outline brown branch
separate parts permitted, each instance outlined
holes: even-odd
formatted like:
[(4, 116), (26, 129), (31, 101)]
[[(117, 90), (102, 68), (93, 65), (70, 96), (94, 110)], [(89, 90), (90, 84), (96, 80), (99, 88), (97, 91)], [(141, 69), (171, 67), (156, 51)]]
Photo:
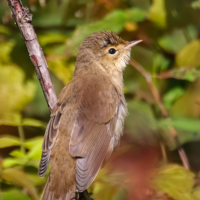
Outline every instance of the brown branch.
[[(170, 118), (168, 112), (164, 106), (163, 102), (162, 101), (161, 97), (158, 90), (152, 80), (152, 77), (150, 73), (145, 70), (141, 64), (136, 61), (132, 59), (130, 60), (130, 64), (144, 76), (148, 84), (152, 94), (155, 100), (155, 101), (160, 109), (163, 116), (168, 119), (170, 120)], [(178, 148), (179, 155), (182, 161), (184, 167), (188, 169), (190, 168), (189, 164), (188, 159), (183, 148), (180, 147), (180, 143), (178, 138), (176, 130), (172, 126), (168, 126), (169, 131), (173, 138), (174, 138), (176, 145)]]
[(20, 0), (7, 0), (9, 5), (11, 9), (12, 16), (21, 32), (22, 35), (25, 41), (26, 46), (29, 53), (30, 58), (35, 68), (37, 76), (41, 85), (46, 101), (50, 111), (52, 110), (57, 101), (57, 98), (55, 90), (48, 70), (48, 66), (44, 55), (39, 43), (31, 22), (32, 20), (32, 16), (29, 12), (29, 9), (23, 6)]

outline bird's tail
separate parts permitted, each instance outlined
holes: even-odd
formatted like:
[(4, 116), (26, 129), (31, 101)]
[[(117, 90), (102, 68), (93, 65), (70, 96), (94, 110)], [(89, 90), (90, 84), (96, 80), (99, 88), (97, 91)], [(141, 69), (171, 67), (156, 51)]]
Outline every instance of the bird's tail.
[(54, 192), (54, 191), (51, 190), (50, 185), (50, 178), (48, 178), (48, 179), (45, 186), (41, 200), (76, 200), (76, 193), (74, 192), (70, 192), (70, 191), (65, 194), (61, 196), (57, 197), (56, 196)]

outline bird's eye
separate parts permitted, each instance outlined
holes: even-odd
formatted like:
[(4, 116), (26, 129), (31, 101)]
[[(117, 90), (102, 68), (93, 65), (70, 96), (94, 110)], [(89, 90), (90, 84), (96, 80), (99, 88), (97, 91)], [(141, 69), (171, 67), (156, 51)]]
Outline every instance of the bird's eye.
[(108, 54), (115, 54), (116, 50), (114, 48), (110, 48), (108, 52), (110, 53)]

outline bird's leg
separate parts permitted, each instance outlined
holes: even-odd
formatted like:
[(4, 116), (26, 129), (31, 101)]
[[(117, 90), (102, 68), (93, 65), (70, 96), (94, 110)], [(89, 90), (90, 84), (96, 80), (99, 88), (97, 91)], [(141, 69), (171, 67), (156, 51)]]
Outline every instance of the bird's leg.
[(88, 193), (88, 191), (86, 190), (80, 193), (79, 194), (79, 200), (93, 200), (91, 197), (92, 193)]

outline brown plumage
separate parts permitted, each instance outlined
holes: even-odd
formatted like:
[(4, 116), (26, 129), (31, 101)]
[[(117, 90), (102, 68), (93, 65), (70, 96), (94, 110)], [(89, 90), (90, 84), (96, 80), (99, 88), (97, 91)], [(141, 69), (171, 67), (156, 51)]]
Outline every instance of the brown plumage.
[(103, 32), (95, 33), (85, 39), (82, 43), (78, 53), (74, 76), (68, 85), (64, 88), (59, 96), (58, 101), (52, 112), (51, 117), (46, 130), (42, 149), (43, 151), (39, 169), (39, 174), (42, 178), (45, 173), (50, 159), (50, 174), (44, 190), (42, 200), (69, 200), (75, 197), (75, 192), (82, 192), (88, 188), (95, 178), (103, 162), (107, 160), (111, 154), (114, 148), (118, 143), (123, 130), (124, 119), (127, 113), (126, 104), (123, 92), (123, 78), (122, 73), (129, 59), (131, 47), (137, 43), (127, 42), (118, 37), (114, 32), (104, 31)]

